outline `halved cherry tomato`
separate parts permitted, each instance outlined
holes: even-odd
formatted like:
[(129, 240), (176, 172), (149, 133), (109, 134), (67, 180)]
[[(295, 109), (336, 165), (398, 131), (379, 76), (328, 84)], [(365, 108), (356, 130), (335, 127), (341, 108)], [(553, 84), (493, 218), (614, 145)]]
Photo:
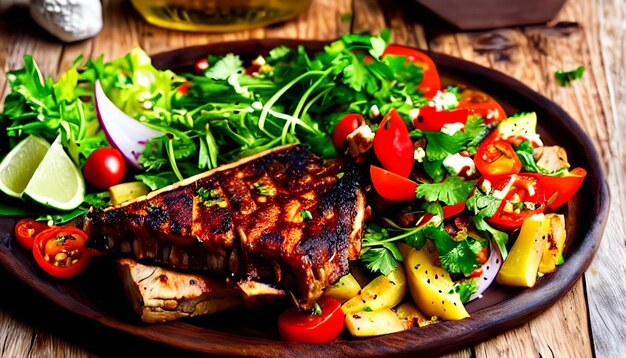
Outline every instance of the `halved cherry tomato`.
[(422, 68), (423, 74), (422, 82), (417, 87), (423, 92), (425, 97), (429, 98), (433, 98), (441, 88), (441, 80), (433, 60), (425, 53), (415, 49), (398, 45), (388, 45), (382, 56), (389, 55), (403, 56), (407, 57), (407, 61), (415, 64)]
[(493, 132), (481, 143), (477, 150), (474, 160), (477, 170), (485, 177), (489, 178), (502, 175), (515, 174), (521, 171), (522, 165), (520, 160), (510, 143), (500, 138)]
[(471, 111), (472, 114), (480, 114), (483, 118), (486, 124), (501, 121), (507, 118), (506, 113), (503, 108), (495, 99), (483, 92), (478, 90), (465, 89), (461, 94), (457, 108), (466, 108)]
[(317, 302), (321, 309), (321, 315), (312, 315), (306, 312), (301, 312), (295, 307), (291, 307), (279, 315), (278, 320), (279, 331), (282, 338), (287, 341), (292, 341), (306, 343), (322, 343), (330, 341), (337, 337), (343, 329), (345, 316), (341, 308), (341, 303), (336, 299), (326, 296), (321, 296)]
[(514, 174), (501, 177), (491, 184), (494, 190), (505, 191), (502, 201), (496, 213), (486, 221), (505, 231), (513, 231), (521, 227), (523, 221), (528, 217), (538, 213), (543, 213), (546, 209), (546, 199), (544, 190), (536, 178), (523, 174)]
[(435, 107), (429, 106), (421, 107), (417, 118), (413, 119), (414, 127), (423, 131), (436, 132), (440, 131), (445, 124), (460, 123), (465, 124), (470, 113), (470, 111), (466, 108), (461, 108), (450, 110), (446, 110), (438, 111)]
[(357, 113), (351, 113), (345, 115), (337, 124), (334, 129), (332, 137), (335, 148), (340, 152), (346, 149), (346, 137), (353, 132), (363, 124), (366, 123), (362, 115)]
[(209, 67), (208, 58), (204, 57), (206, 58), (202, 58), (195, 62), (194, 66), (196, 74), (203, 74), (205, 70)]
[(587, 173), (583, 168), (575, 168), (565, 175), (559, 176), (553, 176), (536, 173), (526, 173), (524, 174), (536, 178), (544, 189), (548, 205), (548, 209), (555, 210), (570, 200), (580, 187)]
[(34, 237), (41, 232), (49, 228), (45, 222), (37, 221), (31, 218), (24, 218), (17, 222), (14, 229), (15, 233), (16, 240), (24, 249), (31, 250), (33, 245)]
[(76, 227), (68, 226), (60, 226), (47, 229), (38, 234), (35, 238), (32, 249), (35, 260), (44, 271), (52, 276), (59, 278), (71, 278), (85, 271), (90, 261), (90, 256), (85, 245), (87, 238), (86, 233)]
[(417, 199), (415, 193), (417, 187), (417, 183), (411, 180), (376, 166), (372, 165), (370, 167), (370, 174), (373, 185), (377, 193), (387, 200), (396, 201), (409, 201)]
[(389, 113), (381, 121), (374, 137), (374, 151), (377, 158), (385, 169), (404, 177), (408, 177), (413, 167), (414, 161), (414, 147), (406, 125), (403, 120), (395, 109), (391, 109)]

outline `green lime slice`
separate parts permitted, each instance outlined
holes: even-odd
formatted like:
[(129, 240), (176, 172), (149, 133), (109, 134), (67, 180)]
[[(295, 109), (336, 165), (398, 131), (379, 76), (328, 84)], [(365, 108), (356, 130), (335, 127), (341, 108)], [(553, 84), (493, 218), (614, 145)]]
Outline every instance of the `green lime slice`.
[(33, 175), (24, 191), (24, 195), (39, 204), (61, 210), (70, 210), (76, 208), (83, 202), (85, 190), (84, 180), (80, 171), (67, 154), (60, 143), (60, 138), (57, 138), (48, 151)]
[(5, 157), (0, 164), (0, 190), (10, 196), (20, 198), (34, 173), (50, 147), (50, 144), (41, 138), (31, 135), (26, 138), (16, 145)]

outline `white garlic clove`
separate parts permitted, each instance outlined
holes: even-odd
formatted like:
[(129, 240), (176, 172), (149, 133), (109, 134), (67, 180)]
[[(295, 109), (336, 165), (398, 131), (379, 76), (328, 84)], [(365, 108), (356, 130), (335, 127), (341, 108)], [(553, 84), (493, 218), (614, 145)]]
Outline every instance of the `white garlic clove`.
[(83, 40), (97, 35), (102, 30), (102, 6), (99, 0), (31, 0), (30, 5), (30, 12), (33, 19), (43, 28), (59, 39), (66, 42), (73, 42)]

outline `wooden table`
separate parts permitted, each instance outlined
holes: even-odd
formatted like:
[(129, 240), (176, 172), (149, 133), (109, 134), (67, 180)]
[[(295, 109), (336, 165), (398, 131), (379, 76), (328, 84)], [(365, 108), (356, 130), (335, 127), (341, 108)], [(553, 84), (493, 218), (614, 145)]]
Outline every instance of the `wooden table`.
[[(611, 212), (602, 243), (592, 265), (575, 287), (547, 311), (526, 324), (474, 346), (452, 354), (459, 357), (537, 356), (546, 357), (626, 357), (626, 243), (624, 239), (626, 210), (626, 140), (626, 121), (623, 114), (626, 110), (626, 27), (626, 3), (622, 0), (569, 0), (551, 25), (463, 33), (456, 32), (443, 24), (430, 21), (412, 7), (391, 1), (359, 0), (314, 0), (310, 10), (293, 21), (269, 28), (226, 34), (198, 34), (164, 30), (144, 23), (125, 0), (104, 0), (104, 29), (96, 38), (67, 46), (48, 36), (31, 21), (25, 8), (12, 9), (0, 22), (0, 99), (7, 91), (5, 70), (21, 67), (23, 54), (32, 53), (46, 75), (55, 76), (69, 67), (77, 55), (98, 56), (103, 53), (106, 59), (113, 59), (139, 46), (152, 53), (185, 46), (251, 38), (286, 38), (331, 40), (346, 32), (379, 31), (387, 26), (392, 29), (394, 42), (454, 55), (509, 74), (561, 105), (586, 129), (602, 156), (612, 196)], [(38, 296), (0, 268), (2, 291), (0, 295), (0, 355), (4, 357), (41, 356), (108, 356), (120, 354), (182, 354), (176, 350), (115, 332), (60, 309)], [(553, 78), (554, 70), (575, 68), (580, 65), (587, 67), (584, 76), (569, 87), (560, 87)]]

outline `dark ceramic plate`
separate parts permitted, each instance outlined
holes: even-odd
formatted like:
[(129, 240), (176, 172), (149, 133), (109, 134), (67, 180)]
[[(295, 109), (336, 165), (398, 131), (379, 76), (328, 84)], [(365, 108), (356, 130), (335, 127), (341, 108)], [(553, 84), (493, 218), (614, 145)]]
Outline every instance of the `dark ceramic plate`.
[[(609, 197), (600, 159), (590, 140), (577, 123), (556, 104), (517, 81), (499, 72), (449, 56), (433, 53), (432, 56), (445, 80), (450, 83), (463, 83), (491, 94), (502, 103), (508, 113), (523, 111), (536, 111), (540, 120), (539, 131), (546, 144), (559, 144), (567, 150), (573, 167), (579, 166), (587, 169), (588, 175), (576, 197), (563, 209), (568, 218), (567, 223), (568, 242), (565, 263), (555, 273), (544, 276), (533, 289), (491, 287), (481, 299), (470, 303), (467, 308), (473, 317), (460, 321), (444, 322), (421, 329), (411, 329), (400, 333), (366, 339), (353, 339), (345, 335), (328, 344), (314, 345), (281, 342), (274, 321), (281, 307), (272, 304), (248, 311), (238, 309), (213, 315), (163, 324), (144, 325), (132, 311), (112, 266), (108, 261), (95, 262), (83, 276), (72, 280), (56, 280), (42, 273), (35, 264), (30, 254), (18, 247), (12, 237), (12, 230), (15, 220), (5, 218), (0, 220), (0, 261), (7, 270), (33, 289), (65, 309), (120, 331), (184, 349), (217, 354), (268, 356), (298, 355), (327, 356), (347, 355), (352, 356), (374, 356), (400, 354), (440, 354), (473, 344), (521, 324), (542, 312), (568, 291), (587, 268), (600, 243), (608, 212)], [(196, 59), (211, 53), (222, 54), (233, 52), (251, 58), (278, 45), (295, 46), (302, 44), (311, 52), (320, 51), (325, 43), (288, 40), (257, 40), (252, 41), (225, 43), (176, 50), (154, 56), (154, 64), (159, 68), (190, 69)]]

